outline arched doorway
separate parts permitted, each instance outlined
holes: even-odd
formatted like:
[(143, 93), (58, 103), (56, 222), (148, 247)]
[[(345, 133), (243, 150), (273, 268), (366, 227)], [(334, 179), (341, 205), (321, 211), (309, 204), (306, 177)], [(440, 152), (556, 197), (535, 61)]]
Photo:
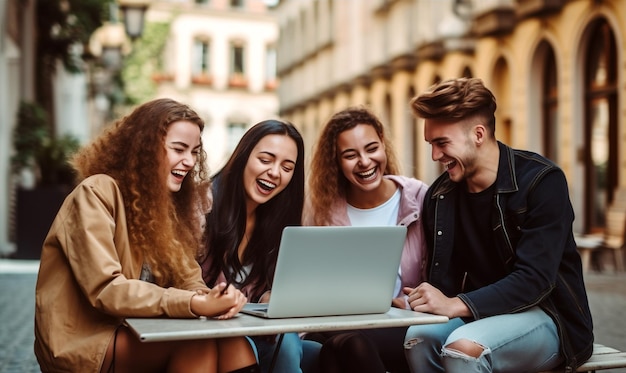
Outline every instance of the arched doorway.
[(510, 81), (511, 83), (509, 67), (506, 61), (503, 57), (499, 57), (494, 66), (493, 83), (493, 88), (492, 90), (496, 98), (497, 104), (497, 109), (495, 114), (496, 118), (496, 136), (499, 140), (508, 145), (515, 146), (512, 142), (512, 128), (513, 126), (511, 112), (511, 97), (512, 99)]
[(603, 19), (599, 19), (590, 25), (584, 64), (584, 105), (585, 113), (584, 134), (585, 144), (583, 153), (585, 168), (585, 231), (594, 232), (602, 230), (605, 225), (604, 214), (607, 206), (613, 199), (613, 193), (618, 183), (618, 164), (617, 108), (618, 88), (617, 84), (616, 47), (615, 37), (608, 23)]
[(559, 162), (558, 153), (558, 143), (559, 139), (558, 132), (559, 128), (558, 123), (558, 94), (557, 69), (555, 57), (553, 49), (545, 42), (544, 47), (543, 64), (541, 105), (542, 109), (543, 145), (543, 154), (548, 158), (556, 162)]

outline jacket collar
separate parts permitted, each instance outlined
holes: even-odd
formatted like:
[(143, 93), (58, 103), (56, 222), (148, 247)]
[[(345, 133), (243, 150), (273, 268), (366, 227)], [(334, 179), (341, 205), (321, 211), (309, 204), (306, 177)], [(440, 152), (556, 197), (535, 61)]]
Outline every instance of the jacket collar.
[(515, 192), (519, 189), (516, 176), (514, 171), (515, 169), (515, 162), (513, 149), (499, 141), (498, 144), (500, 152), (498, 170), (496, 182), (497, 193), (506, 193)]

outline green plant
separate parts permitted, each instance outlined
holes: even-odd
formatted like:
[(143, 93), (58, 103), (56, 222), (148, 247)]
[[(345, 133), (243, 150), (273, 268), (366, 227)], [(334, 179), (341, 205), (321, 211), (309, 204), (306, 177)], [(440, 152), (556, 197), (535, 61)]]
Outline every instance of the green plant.
[(17, 115), (17, 125), (13, 131), (13, 145), (15, 152), (11, 159), (12, 169), (14, 173), (18, 173), (21, 169), (34, 167), (37, 155), (41, 151), (44, 141), (50, 137), (47, 115), (44, 109), (36, 103), (21, 101)]
[(45, 141), (41, 150), (37, 157), (37, 163), (39, 168), (40, 176), (39, 185), (45, 186), (62, 184), (67, 185), (74, 183), (74, 171), (68, 161), (70, 156), (77, 151), (80, 146), (78, 139), (71, 135), (66, 134), (58, 138), (49, 138)]
[(142, 36), (134, 42), (131, 54), (125, 58), (122, 74), (123, 87), (126, 101), (126, 104), (133, 105), (150, 100), (155, 96), (157, 89), (155, 82), (151, 79), (154, 74), (158, 72), (163, 72), (163, 53), (170, 29), (170, 22), (146, 22), (145, 30)]
[(51, 132), (47, 113), (38, 103), (23, 101), (20, 105), (17, 116), (17, 124), (13, 132), (13, 144), (15, 152), (11, 159), (12, 169), (15, 174), (26, 168), (32, 170), (37, 176), (37, 186), (46, 186), (73, 183), (74, 173), (68, 162), (69, 157), (79, 148), (80, 144), (77, 138), (71, 135), (64, 135), (58, 138), (54, 137)]
[(77, 43), (86, 44), (94, 31), (102, 25), (102, 20), (108, 18), (110, 6), (115, 0), (46, 0), (37, 2), (36, 21), (39, 41), (37, 46), (40, 63), (47, 64), (49, 68), (55, 69), (57, 59), (62, 61), (66, 70), (70, 72), (77, 73), (82, 71), (82, 62), (73, 55), (71, 46)]
[(53, 78), (56, 74), (58, 61), (62, 61), (65, 70), (72, 73), (84, 73), (84, 59), (89, 54), (82, 54), (79, 46), (87, 44), (94, 31), (101, 26), (104, 20), (110, 18), (111, 4), (117, 0), (40, 0), (38, 1), (18, 1), (14, 3), (35, 3), (35, 23), (31, 28), (35, 33), (33, 37), (35, 52), (34, 66), (35, 101), (39, 103), (50, 113), (54, 110), (54, 98), (55, 92)]

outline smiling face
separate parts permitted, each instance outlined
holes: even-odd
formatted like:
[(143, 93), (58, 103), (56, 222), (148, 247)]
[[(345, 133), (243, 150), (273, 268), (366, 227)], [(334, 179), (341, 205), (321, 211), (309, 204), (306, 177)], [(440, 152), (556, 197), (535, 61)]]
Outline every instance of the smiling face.
[(427, 142), (431, 144), (433, 161), (440, 162), (448, 173), (451, 180), (455, 182), (459, 182), (465, 179), (471, 179), (477, 173), (477, 157), (476, 146), (473, 141), (471, 126), (465, 123), (436, 121), (431, 119), (425, 119), (424, 137)]
[(246, 193), (249, 209), (253, 209), (257, 206), (268, 201), (277, 195), (287, 187), (293, 176), (298, 154), (296, 142), (290, 137), (286, 135), (276, 134), (271, 134), (262, 138), (256, 145), (251, 152), (244, 170), (243, 177), (244, 189)]
[(339, 166), (343, 174), (350, 184), (350, 188), (356, 188), (362, 191), (368, 191), (375, 190), (381, 185), (387, 164), (387, 158), (384, 145), (381, 139), (373, 126), (365, 124), (360, 124), (348, 130), (341, 132), (337, 138), (337, 151)]
[(197, 160), (198, 154), (201, 148), (200, 136), (201, 132), (198, 125), (187, 121), (179, 121), (171, 123), (165, 137), (166, 160), (168, 165), (167, 182), (168, 189), (172, 192), (179, 192), (183, 181), (189, 171), (192, 170)]

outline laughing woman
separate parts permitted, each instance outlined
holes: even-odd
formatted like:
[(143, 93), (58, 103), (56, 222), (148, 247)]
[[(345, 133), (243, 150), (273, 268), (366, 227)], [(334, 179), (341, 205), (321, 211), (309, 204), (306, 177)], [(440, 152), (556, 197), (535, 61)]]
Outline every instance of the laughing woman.
[[(226, 164), (212, 179), (212, 211), (207, 215), (205, 251), (199, 260), (202, 265), (204, 278), (209, 286), (223, 282), (233, 283), (253, 302), (265, 302), (269, 300), (282, 230), (287, 226), (301, 225), (304, 196), (304, 146), (302, 136), (292, 124), (276, 120), (267, 120), (256, 124), (245, 133)], [(284, 373), (310, 372), (316, 369), (317, 357), (320, 346), (317, 342), (301, 340), (297, 333), (286, 333), (282, 342), (273, 372)], [(276, 345), (274, 336), (249, 337), (257, 351), (262, 372), (268, 372)]]
[[(390, 302), (395, 308), (409, 308), (402, 290), (406, 286), (416, 285), (424, 280), (425, 244), (421, 220), (421, 205), (428, 186), (419, 180), (398, 175), (398, 166), (389, 140), (385, 135), (383, 125), (373, 113), (363, 107), (353, 107), (340, 111), (333, 115), (322, 130), (312, 160), (309, 178), (309, 199), (305, 213), (305, 225), (373, 226), (400, 225), (407, 226), (407, 233), (396, 283), (395, 296)], [(322, 333), (308, 337), (324, 342), (320, 355), (320, 368), (324, 373), (347, 372), (376, 373), (408, 371), (403, 349), (404, 336), (406, 328), (389, 328), (333, 333)]]
[(73, 165), (81, 181), (63, 203), (44, 242), (36, 288), (35, 351), (42, 372), (229, 372), (258, 372), (254, 354), (244, 337), (235, 338), (143, 343), (125, 326), (124, 319), (130, 317), (160, 317), (191, 318), (203, 316), (227, 319), (235, 315), (246, 302), (245, 295), (232, 287), (222, 296), (223, 283), (209, 290), (202, 279), (201, 270), (194, 257), (201, 242), (201, 207), (208, 205), (202, 181), (206, 179), (205, 158), (200, 135), (205, 123), (188, 106), (169, 99), (158, 99), (139, 106), (129, 115), (110, 127), (91, 144), (81, 149), (73, 159)]

